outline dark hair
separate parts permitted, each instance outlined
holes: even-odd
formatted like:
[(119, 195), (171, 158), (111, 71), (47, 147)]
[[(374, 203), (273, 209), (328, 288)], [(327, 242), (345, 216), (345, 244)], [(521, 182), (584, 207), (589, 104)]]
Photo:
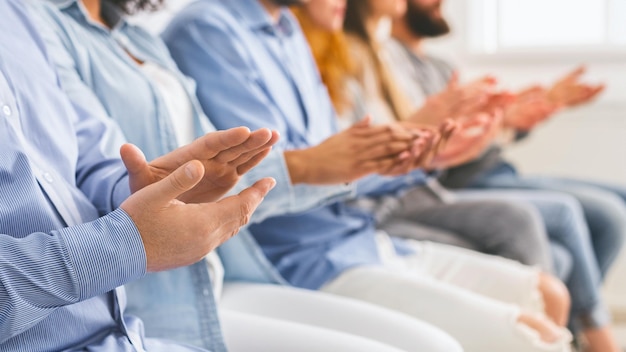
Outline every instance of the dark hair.
[(346, 15), (344, 23), (344, 31), (349, 34), (355, 35), (369, 44), (371, 39), (366, 27), (366, 19), (370, 10), (368, 0), (347, 0)]
[(163, 4), (164, 0), (103, 0), (109, 2), (119, 8), (127, 14), (135, 14), (142, 11), (155, 11), (159, 9)]

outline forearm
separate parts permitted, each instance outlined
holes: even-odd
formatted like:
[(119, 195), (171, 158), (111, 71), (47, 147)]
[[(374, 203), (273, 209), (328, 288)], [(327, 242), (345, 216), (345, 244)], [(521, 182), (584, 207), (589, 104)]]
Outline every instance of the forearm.
[[(231, 193), (237, 193), (263, 177), (272, 177), (277, 181), (277, 185), (265, 198), (254, 214), (251, 222), (259, 222), (269, 217), (306, 211), (316, 207), (331, 203), (351, 197), (354, 192), (354, 184), (344, 184), (321, 186), (307, 184), (306, 172), (296, 168), (292, 163), (289, 167), (287, 153), (276, 150), (270, 153), (267, 158), (243, 177)], [(298, 176), (298, 182), (294, 182), (293, 171), (297, 173), (303, 172), (303, 176)]]
[(315, 167), (313, 160), (307, 157), (307, 150), (289, 150), (284, 152), (284, 159), (291, 183), (295, 185), (302, 184), (323, 184), (323, 181), (319, 174), (319, 168)]
[(146, 270), (146, 259), (141, 238), (130, 218), (123, 211), (119, 210), (93, 222), (48, 233), (35, 233), (22, 238), (15, 238), (8, 235), (0, 235), (0, 343), (24, 331), (60, 307), (73, 304), (102, 294), (144, 275)]

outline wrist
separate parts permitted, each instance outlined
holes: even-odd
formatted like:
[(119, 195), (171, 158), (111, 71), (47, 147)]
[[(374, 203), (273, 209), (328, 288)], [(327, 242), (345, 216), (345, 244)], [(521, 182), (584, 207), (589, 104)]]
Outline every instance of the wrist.
[(309, 178), (307, 159), (305, 150), (292, 150), (284, 152), (284, 156), (291, 182), (293, 185), (306, 183), (310, 183), (308, 178)]

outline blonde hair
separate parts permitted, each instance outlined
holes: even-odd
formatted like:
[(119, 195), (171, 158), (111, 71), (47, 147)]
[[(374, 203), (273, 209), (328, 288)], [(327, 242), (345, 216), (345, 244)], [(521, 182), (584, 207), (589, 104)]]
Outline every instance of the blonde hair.
[(401, 90), (392, 74), (388, 68), (388, 63), (381, 57), (384, 51), (378, 41), (368, 33), (365, 22), (369, 13), (369, 0), (347, 0), (346, 19), (344, 26), (344, 32), (350, 39), (350, 43), (356, 46), (360, 54), (369, 56), (370, 61), (373, 65), (374, 73), (378, 81), (379, 86), (385, 101), (393, 113), (396, 120), (404, 120), (409, 118), (413, 112), (413, 107), (408, 98)]
[(299, 21), (303, 31), (310, 46), (322, 79), (328, 90), (329, 95), (334, 106), (338, 113), (341, 114), (352, 107), (352, 103), (346, 92), (346, 87), (347, 79), (355, 74), (355, 70), (352, 58), (347, 48), (347, 41), (342, 31), (331, 32), (320, 28), (314, 24), (306, 12), (301, 8), (296, 7), (291, 10)]

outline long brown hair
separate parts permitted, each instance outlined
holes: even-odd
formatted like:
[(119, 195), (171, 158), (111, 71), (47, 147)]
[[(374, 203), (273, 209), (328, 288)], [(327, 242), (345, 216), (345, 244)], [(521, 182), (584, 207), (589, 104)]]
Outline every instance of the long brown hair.
[(299, 21), (299, 22), (310, 46), (318, 67), (322, 79), (328, 90), (332, 102), (339, 115), (351, 107), (351, 102), (347, 96), (346, 91), (346, 83), (348, 78), (354, 74), (354, 65), (347, 47), (346, 39), (342, 31), (330, 32), (320, 28), (313, 23), (306, 11), (299, 7), (295, 7), (291, 9)]
[(347, 0), (346, 15), (343, 28), (345, 32), (354, 35), (359, 38), (368, 43), (373, 42), (367, 29), (365, 20), (369, 16), (370, 12), (369, 0)]
[(364, 43), (368, 53), (371, 57), (374, 63), (377, 78), (378, 78), (383, 97), (398, 121), (409, 117), (412, 108), (406, 97), (401, 91), (397, 85), (386, 65), (380, 57), (381, 48), (376, 39), (372, 37), (367, 28), (366, 22), (371, 13), (369, 0), (347, 0), (346, 17), (344, 24), (344, 30), (346, 34), (356, 38)]

